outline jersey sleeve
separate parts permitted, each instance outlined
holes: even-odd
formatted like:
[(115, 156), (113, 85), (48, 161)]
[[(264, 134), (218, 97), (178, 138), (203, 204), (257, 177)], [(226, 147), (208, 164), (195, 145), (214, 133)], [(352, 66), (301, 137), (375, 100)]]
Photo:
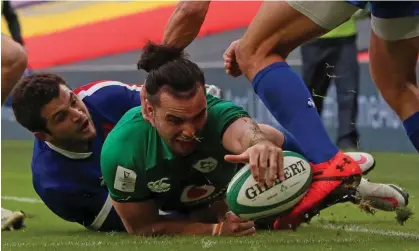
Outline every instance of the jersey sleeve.
[(103, 193), (81, 193), (65, 191), (61, 191), (60, 189), (48, 188), (43, 191), (42, 198), (47, 207), (58, 216), (63, 219), (68, 221), (75, 222), (82, 224), (87, 227), (92, 223), (96, 216), (100, 211), (106, 199), (106, 191)]
[(133, 113), (141, 113), (140, 108), (134, 108), (127, 113), (110, 133), (104, 143), (101, 154), (101, 169), (104, 180), (112, 199), (119, 202), (138, 202), (147, 200), (151, 198), (151, 194), (146, 183), (146, 154), (142, 146), (142, 139), (148, 138), (142, 135), (144, 132), (137, 124), (133, 122), (131, 117)]
[(230, 101), (225, 101), (208, 94), (207, 96), (208, 116), (207, 130), (211, 132), (211, 135), (219, 135), (219, 138), (216, 140), (221, 140), (226, 129), (235, 121), (240, 118), (245, 117), (249, 117), (249, 115), (243, 108), (236, 105)]
[(117, 121), (129, 110), (134, 107), (141, 105), (140, 98), (141, 85), (130, 85), (116, 81), (97, 81), (78, 88), (74, 90), (75, 94), (86, 103), (97, 108), (98, 111), (103, 111), (109, 119)]

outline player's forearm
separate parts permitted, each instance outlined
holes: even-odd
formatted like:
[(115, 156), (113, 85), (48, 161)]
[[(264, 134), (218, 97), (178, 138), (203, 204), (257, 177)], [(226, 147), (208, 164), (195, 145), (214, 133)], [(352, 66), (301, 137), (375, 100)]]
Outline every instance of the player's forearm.
[(261, 141), (268, 140), (269, 140), (268, 136), (263, 132), (257, 123), (253, 120), (249, 118), (245, 118), (245, 120), (247, 120), (249, 126), (246, 129), (246, 130), (241, 139), (241, 146), (244, 152), (247, 148), (248, 148), (256, 144)]
[(270, 141), (266, 134), (262, 131), (256, 122), (252, 119), (248, 117), (244, 117), (239, 119), (234, 122), (228, 127), (224, 133), (223, 138), (223, 144), (225, 148), (231, 152), (236, 154), (240, 154), (247, 150), (248, 148), (253, 146), (259, 142), (268, 140)]
[(190, 214), (189, 218), (194, 221), (208, 223), (224, 222), (226, 214), (229, 210), (229, 209), (225, 200), (225, 198), (213, 202), (209, 207), (201, 209), (193, 210)]
[(268, 125), (262, 124), (258, 124), (262, 132), (267, 136), (268, 140), (275, 144), (277, 147), (281, 147), (282, 148), (284, 141), (284, 134), (280, 131)]
[(195, 39), (198, 34), (203, 23), (209, 7), (210, 1), (182, 1), (178, 3), (174, 12), (170, 18), (168, 23), (165, 29), (163, 41), (162, 43), (168, 45), (173, 46), (184, 49), (186, 47)]
[(214, 227), (215, 229), (216, 224), (207, 224), (195, 222), (185, 221), (164, 220), (155, 222), (143, 227), (139, 228), (131, 228), (127, 227), (127, 231), (131, 234), (141, 236), (150, 236), (173, 235), (196, 235), (209, 236), (213, 235)]

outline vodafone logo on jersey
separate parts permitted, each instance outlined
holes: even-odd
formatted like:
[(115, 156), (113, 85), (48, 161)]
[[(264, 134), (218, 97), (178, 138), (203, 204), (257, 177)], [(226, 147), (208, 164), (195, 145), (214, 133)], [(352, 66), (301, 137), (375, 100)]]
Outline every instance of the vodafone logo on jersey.
[(187, 186), (183, 191), (181, 197), (181, 202), (186, 203), (196, 202), (204, 199), (208, 197), (214, 193), (215, 189), (216, 188), (212, 185), (207, 185), (197, 186), (191, 185), (193, 186)]

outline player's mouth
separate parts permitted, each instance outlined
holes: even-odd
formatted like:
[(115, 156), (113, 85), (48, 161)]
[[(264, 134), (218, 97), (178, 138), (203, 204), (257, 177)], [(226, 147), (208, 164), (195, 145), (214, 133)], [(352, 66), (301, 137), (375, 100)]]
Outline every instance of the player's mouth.
[(182, 137), (178, 137), (175, 139), (179, 142), (182, 142), (187, 143), (192, 142), (196, 139), (193, 137), (188, 138)]
[(84, 121), (80, 128), (80, 131), (85, 132), (87, 132), (90, 128), (90, 124), (89, 119), (86, 119), (85, 123)]
[(175, 140), (181, 153), (186, 154), (187, 154), (193, 151), (195, 148), (197, 142), (196, 142), (195, 138), (191, 138), (177, 137), (176, 140)]

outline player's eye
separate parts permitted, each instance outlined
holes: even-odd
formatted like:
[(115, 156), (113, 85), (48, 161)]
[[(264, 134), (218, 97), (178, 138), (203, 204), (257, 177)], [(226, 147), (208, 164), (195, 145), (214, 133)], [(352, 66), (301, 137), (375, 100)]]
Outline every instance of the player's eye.
[(195, 121), (199, 121), (205, 117), (206, 113), (206, 111), (204, 111), (202, 112), (195, 117)]
[(74, 97), (71, 101), (71, 106), (75, 106), (77, 102), (77, 99), (75, 98)]
[(58, 114), (55, 116), (55, 121), (57, 122), (61, 122), (65, 120), (66, 114), (67, 113), (62, 112)]
[(183, 119), (176, 117), (169, 116), (167, 120), (172, 124), (177, 125), (181, 125), (184, 121)]

